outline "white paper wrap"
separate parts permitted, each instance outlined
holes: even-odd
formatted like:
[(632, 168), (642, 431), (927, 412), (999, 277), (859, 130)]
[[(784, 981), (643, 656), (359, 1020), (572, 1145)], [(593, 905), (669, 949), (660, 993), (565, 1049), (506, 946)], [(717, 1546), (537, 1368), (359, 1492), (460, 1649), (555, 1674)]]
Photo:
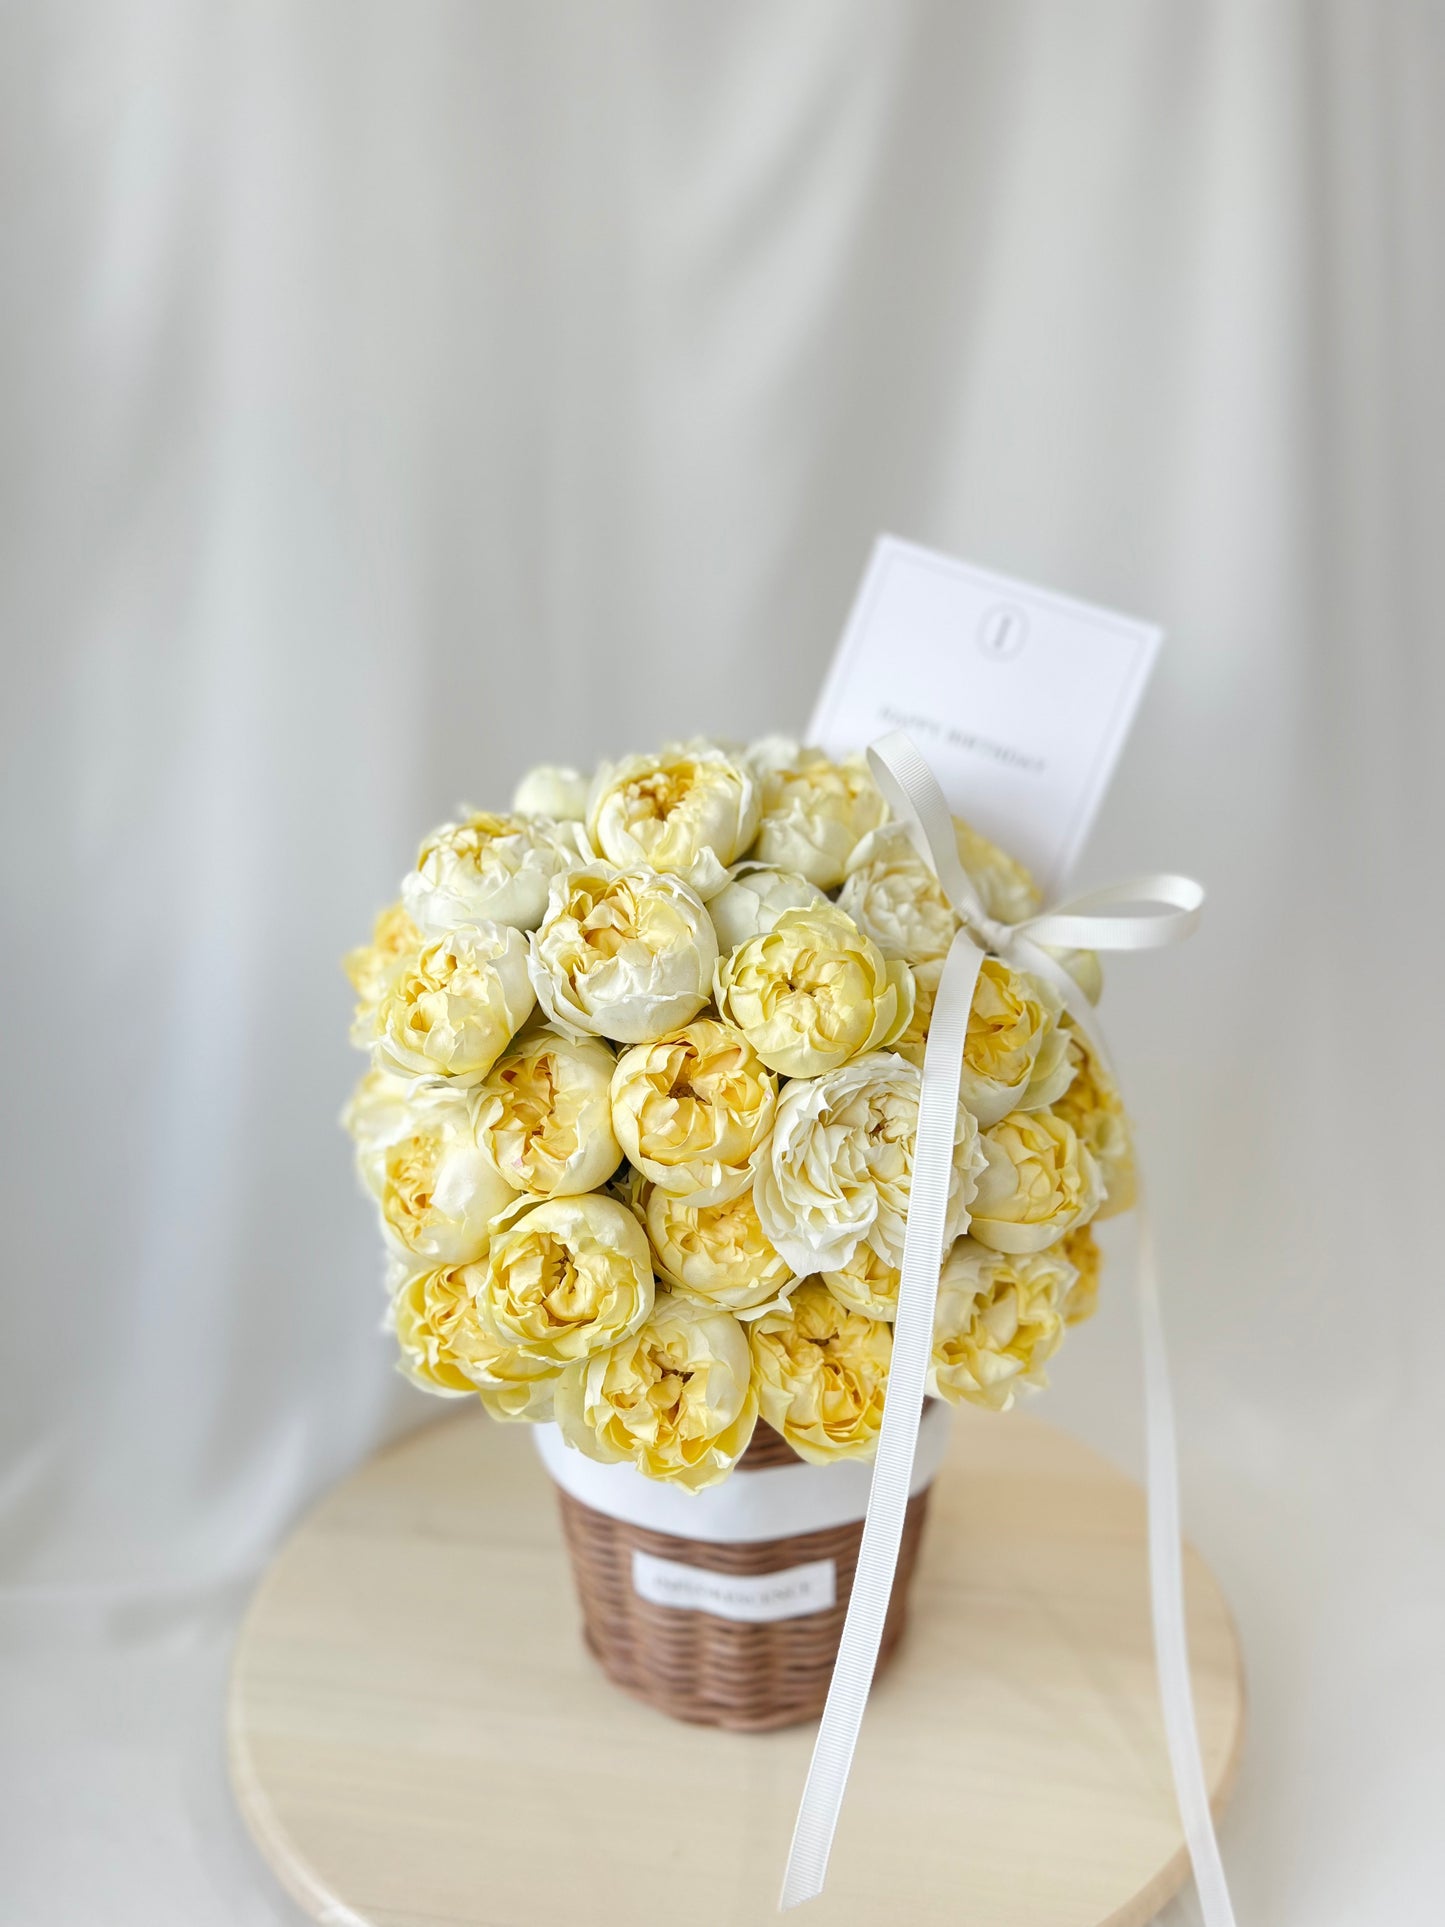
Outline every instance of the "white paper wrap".
[[(537, 1449), (552, 1479), (574, 1499), (608, 1516), (658, 1532), (722, 1544), (751, 1543), (818, 1531), (864, 1518), (868, 1507), (872, 1474), (871, 1463), (845, 1460), (832, 1465), (796, 1464), (742, 1472), (697, 1493), (645, 1477), (628, 1464), (599, 1464), (566, 1444), (554, 1423), (533, 1427)], [(951, 1415), (946, 1406), (932, 1402), (923, 1412), (909, 1493), (913, 1494), (932, 1484), (946, 1451)]]

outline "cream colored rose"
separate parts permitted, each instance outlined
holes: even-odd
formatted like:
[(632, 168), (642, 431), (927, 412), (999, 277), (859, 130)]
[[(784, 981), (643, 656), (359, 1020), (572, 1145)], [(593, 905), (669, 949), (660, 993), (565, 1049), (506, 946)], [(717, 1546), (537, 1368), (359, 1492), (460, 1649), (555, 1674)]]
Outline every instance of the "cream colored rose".
[(411, 1101), (416, 1088), (415, 1080), (372, 1068), (362, 1075), (342, 1113), (341, 1122), (355, 1143), (358, 1169), (368, 1190), (377, 1195), (380, 1179), (379, 1155), (389, 1143), (410, 1133), (415, 1115)]
[(398, 1338), (403, 1372), (423, 1390), (447, 1396), (477, 1394), (494, 1417), (506, 1420), (525, 1419), (536, 1423), (550, 1418), (556, 1373), (503, 1349), (481, 1322), (475, 1294), (484, 1274), (483, 1268), (471, 1265), (438, 1267), (410, 1273), (400, 1268), (393, 1275), (388, 1322)]
[(653, 1308), (654, 1286), (648, 1239), (634, 1216), (619, 1201), (596, 1194), (551, 1199), (526, 1209), (490, 1240), (485, 1281), (479, 1293), (484, 1322), (502, 1346), (516, 1351), (524, 1360), (558, 1368), (612, 1345), (639, 1328)]
[(932, 1357), (927, 1384), (929, 1392), (954, 1404), (965, 1400), (998, 1412), (1010, 1409), (1019, 1387), (1047, 1384), (1043, 1366), (1062, 1340), (1063, 1324), (1060, 1307), (1074, 1277), (1073, 1267), (1054, 1251), (1014, 1255), (1000, 1254), (964, 1237), (955, 1244), (942, 1270), (935, 1316)]
[(1025, 867), (961, 818), (954, 817), (954, 827), (959, 858), (978, 891), (987, 915), (998, 921), (1014, 924), (1038, 913), (1043, 900), (1034, 879)]
[(698, 1206), (642, 1179), (635, 1188), (635, 1206), (646, 1230), (659, 1276), (681, 1297), (741, 1314), (777, 1298), (793, 1282), (794, 1273), (765, 1236), (750, 1188), (723, 1202)]
[(406, 1075), (444, 1077), (464, 1086), (480, 1081), (533, 1010), (535, 997), (528, 973), (527, 939), (511, 926), (488, 924), (455, 929), (408, 954), (394, 968), (372, 1018), (373, 1055), (376, 1066)]
[(596, 863), (554, 880), (545, 921), (533, 937), (530, 969), (538, 1000), (563, 1031), (599, 1035), (630, 1044), (654, 1040), (692, 1019), (708, 1000), (717, 947), (713, 927), (700, 898), (679, 879), (642, 868), (620, 871)]
[(1068, 1032), (1069, 1059), (1074, 1069), (1074, 1078), (1052, 1108), (1069, 1123), (1097, 1163), (1104, 1196), (1096, 1215), (1103, 1219), (1131, 1209), (1137, 1201), (1137, 1176), (1130, 1125), (1118, 1090), (1081, 1034), (1075, 1028)]
[(822, 891), (800, 874), (749, 861), (736, 865), (727, 884), (707, 903), (716, 934), (720, 956), (726, 954), (744, 942), (773, 928), (782, 912), (791, 909), (815, 909), (828, 902)]
[(914, 987), (913, 1011), (908, 1026), (889, 1047), (921, 1070), (923, 1064), (928, 1033), (945, 959), (937, 959), (910, 966)]
[(864, 837), (853, 853), (837, 901), (887, 958), (919, 963), (945, 957), (959, 921), (931, 869), (921, 860), (902, 824), (890, 823)]
[(781, 869), (799, 872), (823, 890), (835, 889), (843, 880), (848, 862), (861, 839), (885, 821), (888, 809), (862, 756), (837, 764), (815, 749), (756, 744), (748, 756), (762, 777), (762, 811), (754, 854), (759, 860)]
[(960, 1084), (962, 1099), (985, 1129), (1011, 1111), (1040, 1110), (1053, 1102), (1068, 1087), (1073, 1075), (1067, 1033), (1062, 1027), (1064, 1008), (1057, 991), (1042, 978), (1015, 971), (995, 957), (987, 957), (980, 968), (968, 1020)]
[(583, 823), (591, 778), (567, 766), (542, 764), (528, 771), (519, 782), (513, 796), (512, 807), (515, 814), (527, 817), (542, 817), (553, 821)]
[(1073, 1268), (1075, 1274), (1062, 1301), (1062, 1314), (1067, 1325), (1081, 1324), (1094, 1314), (1097, 1304), (1102, 1255), (1091, 1228), (1086, 1224), (1068, 1234), (1048, 1255), (1056, 1255)]
[(384, 1233), (390, 1246), (411, 1266), (463, 1264), (480, 1257), (488, 1247), (492, 1220), (515, 1196), (478, 1145), (466, 1093), (446, 1085), (413, 1083), (403, 1120), (389, 1121), (384, 1140), (361, 1152), (362, 1175), (379, 1204)]
[(610, 1048), (598, 1038), (569, 1039), (547, 1025), (528, 1027), (486, 1076), (478, 1090), (475, 1111), (477, 1139), (503, 1178), (516, 1189), (539, 1198), (593, 1191), (611, 1177), (623, 1157), (612, 1128), (610, 1088), (616, 1060)]
[(985, 1163), (972, 1204), (971, 1237), (994, 1250), (1014, 1254), (1037, 1252), (1094, 1216), (1103, 1195), (1097, 1165), (1068, 1123), (1052, 1109), (1011, 1113), (980, 1136)]
[(552, 877), (584, 860), (573, 828), (540, 818), (476, 812), (457, 822), (442, 825), (422, 844), (415, 869), (402, 881), (403, 901), (420, 930), (435, 936), (459, 927), (496, 923), (530, 931), (543, 919)]
[(727, 867), (744, 854), (756, 834), (760, 805), (759, 784), (745, 763), (715, 743), (695, 741), (602, 767), (594, 778), (587, 809), (587, 833), (600, 856), (621, 868), (643, 865), (680, 877), (705, 900), (727, 883)]
[(747, 1447), (756, 1424), (758, 1404), (752, 1385), (749, 1349), (742, 1327), (728, 1311), (704, 1308), (669, 1293), (659, 1293), (650, 1317), (638, 1330), (603, 1352), (577, 1361), (562, 1374), (555, 1397), (556, 1419), (566, 1440), (589, 1457), (604, 1462), (629, 1462), (646, 1476), (697, 1491), (726, 1477)]
[(636, 1046), (620, 1056), (611, 1083), (612, 1126), (628, 1161), (655, 1185), (696, 1205), (716, 1204), (743, 1191), (751, 1182), (750, 1159), (771, 1130), (777, 1095), (777, 1081), (741, 1032), (726, 1022), (702, 1018), (654, 1042)]
[[(921, 1088), (920, 1071), (892, 1053), (874, 1053), (816, 1079), (789, 1083), (780, 1095), (771, 1142), (754, 1157), (754, 1195), (762, 1226), (777, 1250), (799, 1274), (844, 1269), (864, 1242), (890, 1264), (901, 1266)], [(983, 1164), (976, 1121), (959, 1105), (946, 1227), (949, 1238), (967, 1227), (968, 1211)]]
[(887, 962), (847, 915), (827, 904), (820, 909), (785, 911), (771, 930), (750, 940), (719, 961), (713, 979), (718, 1010), (744, 1033), (765, 1064), (787, 1077), (814, 1077), (868, 1051), (884, 1047), (905, 1030), (912, 1012), (913, 980), (906, 964)]
[(845, 1265), (821, 1272), (822, 1280), (844, 1306), (867, 1317), (892, 1322), (896, 1316), (902, 1267), (883, 1257), (867, 1241), (859, 1243)]
[(352, 1040), (362, 1048), (370, 1047), (372, 1018), (392, 972), (401, 957), (419, 946), (421, 935), (402, 903), (398, 902), (379, 913), (375, 923), (371, 942), (348, 953), (343, 961), (343, 967), (358, 996)]
[(805, 1279), (791, 1296), (753, 1322), (747, 1329), (762, 1417), (803, 1459), (822, 1464), (841, 1458), (870, 1458), (875, 1454), (886, 1393), (892, 1346), (892, 1327), (846, 1308), (817, 1279)]
[(1099, 958), (1094, 951), (1085, 949), (1068, 949), (1051, 946), (1041, 946), (1070, 976), (1091, 1005), (1098, 1005), (1103, 989), (1103, 974)]

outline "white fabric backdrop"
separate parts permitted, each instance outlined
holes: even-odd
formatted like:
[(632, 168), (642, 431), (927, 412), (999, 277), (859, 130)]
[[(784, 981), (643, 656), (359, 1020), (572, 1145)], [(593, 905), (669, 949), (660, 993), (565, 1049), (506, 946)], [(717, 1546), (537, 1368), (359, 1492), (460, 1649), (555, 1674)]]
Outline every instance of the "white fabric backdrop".
[[(1445, 14), (1412, 4), (777, 4), (51, 3), (3, 13), (4, 489), (6, 1123), (4, 1751), (0, 1912), (25, 1927), (293, 1920), (231, 1817), (219, 1763), (222, 1668), (247, 1581), (303, 1502), (393, 1427), (423, 1415), (377, 1336), (377, 1254), (333, 1118), (353, 1072), (338, 958), (389, 894), (421, 830), (459, 801), (505, 798), (520, 767), (695, 731), (755, 732), (803, 719), (873, 535), (880, 527), (1166, 623), (1171, 637), (1084, 876), (1175, 866), (1210, 882), (1207, 931), (1180, 955), (1112, 967), (1111, 1024), (1157, 1176), (1190, 1525), (1235, 1601), (1250, 1667), (1253, 1733), (1225, 1844), (1242, 1921), (1296, 1927), (1438, 1919), (1442, 1750), (1440, 1348), (1442, 662)], [(1121, 1288), (1062, 1361), (1047, 1411), (1127, 1462), (1137, 1459), (1136, 1356)]]

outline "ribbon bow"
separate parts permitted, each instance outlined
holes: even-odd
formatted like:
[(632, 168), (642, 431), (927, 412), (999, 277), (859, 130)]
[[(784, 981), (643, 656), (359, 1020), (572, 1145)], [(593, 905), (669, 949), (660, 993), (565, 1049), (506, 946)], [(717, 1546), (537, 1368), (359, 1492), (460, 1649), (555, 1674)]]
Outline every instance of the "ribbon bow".
[[(780, 1900), (784, 1910), (820, 1893), (876, 1662), (898, 1556), (930, 1358), (964, 1045), (976, 981), (986, 953), (1050, 980), (1106, 1068), (1110, 1065), (1093, 1013), (1074, 980), (1048, 949), (1143, 950), (1181, 943), (1198, 925), (1204, 897), (1202, 886), (1183, 876), (1159, 873), (1111, 885), (1012, 926), (991, 918), (959, 857), (951, 811), (929, 764), (908, 735), (895, 731), (870, 746), (868, 756), (877, 784), (961, 919), (942, 970), (927, 1036), (890, 1374), (860, 1552), (840, 1647), (798, 1813)], [(1151, 1600), (1161, 1701), (1176, 1792), (1206, 1927), (1235, 1927), (1213, 1826), (1194, 1716), (1183, 1602), (1175, 1430), (1152, 1250), (1140, 1184), (1138, 1282), (1144, 1361)]]

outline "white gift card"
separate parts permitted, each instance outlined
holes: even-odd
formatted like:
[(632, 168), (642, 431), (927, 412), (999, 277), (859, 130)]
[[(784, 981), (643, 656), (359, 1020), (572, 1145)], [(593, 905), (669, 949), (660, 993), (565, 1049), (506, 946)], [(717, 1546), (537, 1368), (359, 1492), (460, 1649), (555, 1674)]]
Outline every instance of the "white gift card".
[(954, 810), (1027, 864), (1049, 900), (1058, 894), (1086, 838), (1120, 752), (1163, 635), (1152, 625), (1012, 580), (885, 535), (879, 538), (810, 724), (807, 739), (834, 754), (858, 749), (891, 730), (904, 729), (927, 756)]

